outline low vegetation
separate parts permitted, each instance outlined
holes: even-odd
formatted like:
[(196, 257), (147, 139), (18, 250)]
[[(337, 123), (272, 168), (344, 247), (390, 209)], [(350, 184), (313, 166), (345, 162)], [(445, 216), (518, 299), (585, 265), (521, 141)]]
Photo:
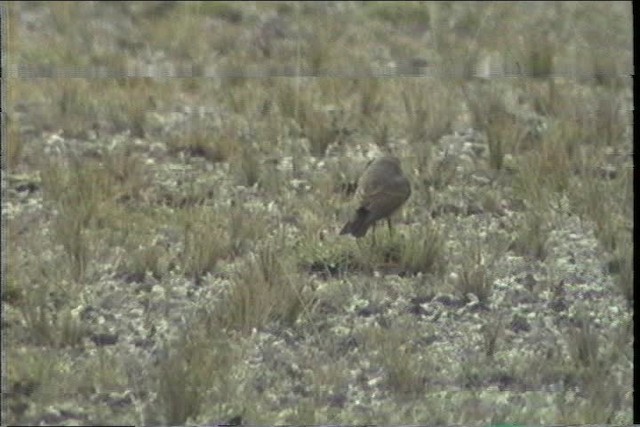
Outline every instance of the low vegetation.
[[(631, 113), (632, 32), (630, 3), (298, 2), (90, 2), (3, 3), (7, 67), (6, 118), (2, 131), (3, 251), (2, 321), (4, 377), (2, 417), (8, 424), (130, 424), (142, 425), (223, 424), (628, 424), (632, 423), (633, 187)], [(413, 190), (410, 199), (392, 218), (393, 231), (382, 221), (362, 239), (337, 234), (351, 213), (357, 178), (370, 159), (383, 153), (397, 155)]]

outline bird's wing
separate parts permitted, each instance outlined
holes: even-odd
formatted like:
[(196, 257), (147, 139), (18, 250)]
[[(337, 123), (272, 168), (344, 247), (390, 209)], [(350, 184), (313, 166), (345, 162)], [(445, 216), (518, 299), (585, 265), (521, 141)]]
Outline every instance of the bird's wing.
[(387, 189), (378, 189), (363, 195), (360, 206), (363, 207), (372, 213), (376, 218), (382, 218), (389, 215), (404, 203), (408, 197), (405, 191), (395, 191)]

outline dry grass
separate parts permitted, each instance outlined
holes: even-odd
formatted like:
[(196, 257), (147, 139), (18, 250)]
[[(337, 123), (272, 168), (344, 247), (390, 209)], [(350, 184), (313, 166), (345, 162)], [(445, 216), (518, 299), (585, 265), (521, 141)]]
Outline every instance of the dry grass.
[(487, 304), (491, 294), (493, 282), (487, 267), (486, 259), (479, 246), (475, 246), (466, 253), (463, 256), (458, 276), (457, 286), (457, 290), (464, 299), (469, 299), (468, 294), (473, 294), (481, 304)]
[(217, 331), (206, 331), (201, 324), (196, 323), (191, 330), (187, 330), (184, 335), (171, 344), (164, 359), (160, 361), (154, 371), (154, 378), (157, 382), (158, 398), (158, 405), (157, 409), (163, 413), (163, 419), (172, 424), (181, 424), (195, 418), (204, 411), (211, 399), (216, 401), (233, 392), (235, 386), (232, 380), (232, 369), (238, 359), (238, 351), (229, 344), (229, 340), (222, 334)]
[[(240, 418), (247, 423), (443, 423), (631, 423), (631, 327), (623, 326), (633, 304), (633, 192), (631, 160), (631, 10), (628, 3), (356, 3), (108, 3), (7, 3), (9, 66), (8, 118), (3, 134), (3, 224), (8, 232), (2, 294), (8, 392), (2, 418), (17, 424), (214, 424)], [(393, 235), (383, 222), (360, 241), (338, 235), (359, 172), (369, 159), (384, 151), (399, 156), (412, 186), (411, 198), (394, 220)], [(101, 333), (116, 337), (117, 346), (100, 342)]]
[(227, 300), (220, 306), (223, 311), (221, 325), (226, 328), (248, 333), (255, 329), (261, 329), (271, 322), (276, 321), (285, 326), (293, 326), (299, 318), (310, 309), (311, 301), (308, 297), (305, 287), (305, 279), (296, 273), (293, 265), (281, 248), (267, 243), (253, 256), (235, 272), (233, 279), (233, 285)]

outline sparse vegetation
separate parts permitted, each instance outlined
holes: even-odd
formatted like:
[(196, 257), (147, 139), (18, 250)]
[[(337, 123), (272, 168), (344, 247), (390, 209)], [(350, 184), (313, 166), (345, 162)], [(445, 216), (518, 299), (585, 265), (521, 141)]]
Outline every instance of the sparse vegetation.
[(20, 159), (24, 144), (16, 123), (9, 121), (2, 131), (7, 133), (2, 135), (5, 142), (3, 145), (2, 168), (3, 170), (7, 169), (13, 171), (15, 170), (17, 165), (20, 163)]
[(445, 271), (447, 266), (444, 254), (444, 238), (441, 231), (437, 227), (435, 223), (427, 225), (420, 230), (420, 232), (406, 239), (401, 254), (401, 264), (408, 272), (415, 273), (419, 272), (426, 273), (432, 273), (440, 275)]
[(305, 279), (297, 274), (281, 248), (276, 247), (268, 243), (258, 250), (257, 253), (235, 272), (232, 282), (232, 288), (227, 300), (221, 305), (222, 315), (222, 325), (226, 328), (238, 330), (244, 333), (249, 333), (254, 329), (264, 328), (268, 323), (276, 321), (285, 326), (293, 326), (300, 316), (309, 310), (311, 301), (305, 288)]
[(425, 392), (431, 367), (427, 355), (419, 355), (415, 353), (411, 340), (407, 339), (406, 330), (400, 330), (396, 328), (387, 329), (373, 328), (367, 333), (366, 344), (367, 348), (376, 353), (375, 358), (383, 370), (384, 380), (388, 387), (400, 396), (405, 397), (409, 396), (416, 397)]
[(614, 272), (614, 278), (620, 292), (624, 297), (628, 303), (629, 307), (633, 307), (634, 295), (634, 282), (633, 278), (634, 274), (633, 259), (633, 245), (627, 234), (626, 236), (620, 239), (622, 241), (617, 250), (616, 255), (611, 262), (615, 265)]
[[(86, 332), (86, 328), (76, 314), (72, 312), (72, 306), (71, 295), (65, 293), (65, 289), (54, 289), (51, 284), (46, 283), (25, 291), (22, 314), (28, 332), (33, 344), (54, 347), (72, 347), (80, 345)], [(52, 296), (58, 300), (56, 305), (52, 300)]]
[[(184, 424), (190, 419), (194, 419), (207, 410), (207, 403), (212, 399), (218, 403), (226, 395), (232, 394), (237, 386), (232, 379), (232, 370), (237, 361), (238, 350), (232, 347), (224, 334), (219, 331), (209, 331), (204, 329), (202, 324), (195, 324), (191, 330), (186, 330), (184, 335), (168, 346), (165, 358), (160, 361), (154, 371), (158, 394), (158, 410), (162, 411), (165, 419), (171, 424)], [(224, 405), (219, 405), (217, 409), (221, 409)]]
[(183, 252), (180, 259), (186, 275), (195, 279), (196, 283), (200, 283), (204, 274), (213, 272), (218, 261), (228, 255), (231, 251), (228, 232), (220, 214), (209, 207), (198, 205), (182, 212), (183, 220)]
[(547, 256), (548, 248), (547, 244), (550, 231), (546, 213), (532, 210), (525, 214), (521, 225), (518, 229), (518, 233), (513, 242), (511, 247), (517, 254), (534, 259), (544, 260)]
[[(3, 2), (8, 94), (2, 140), (3, 303), (3, 419), (9, 424), (55, 425), (304, 424), (500, 424), (628, 424), (632, 423), (633, 186), (631, 5), (623, 2), (546, 3), (382, 2), (187, 2), (125, 3)], [(412, 194), (393, 219), (392, 234), (383, 220), (362, 239), (338, 235), (364, 165), (384, 152), (399, 157)]]
[(476, 244), (470, 247), (467, 252), (463, 254), (458, 273), (457, 290), (462, 298), (468, 300), (468, 294), (473, 294), (481, 304), (487, 304), (491, 295), (493, 285), (490, 268), (487, 262), (480, 246)]

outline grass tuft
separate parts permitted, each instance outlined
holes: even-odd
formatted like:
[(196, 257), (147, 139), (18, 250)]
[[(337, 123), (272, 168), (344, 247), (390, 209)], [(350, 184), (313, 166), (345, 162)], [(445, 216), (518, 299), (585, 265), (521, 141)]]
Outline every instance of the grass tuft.
[(224, 313), (221, 320), (223, 327), (249, 334), (254, 329), (261, 329), (272, 322), (278, 322), (291, 327), (309, 308), (310, 301), (305, 295), (305, 288), (306, 280), (297, 273), (294, 266), (280, 248), (272, 243), (265, 243), (236, 271), (233, 277), (233, 286), (224, 304)]
[(216, 330), (208, 330), (203, 327), (204, 323), (196, 323), (185, 331), (184, 335), (171, 344), (165, 357), (160, 361), (155, 370), (155, 376), (157, 387), (158, 409), (164, 416), (165, 423), (169, 425), (181, 425), (190, 420), (196, 420), (207, 408), (207, 402), (221, 402), (228, 398), (233, 392), (232, 371), (237, 355), (228, 338)]
[(230, 254), (230, 248), (229, 235), (224, 223), (220, 221), (220, 216), (215, 210), (208, 206), (196, 206), (180, 212), (183, 237), (183, 250), (181, 256), (184, 274), (194, 279), (197, 284), (201, 283), (203, 275), (213, 272), (219, 260)]
[(486, 306), (492, 293), (493, 287), (493, 280), (485, 260), (485, 257), (479, 245), (473, 245), (463, 256), (459, 270), (457, 284), (457, 290), (461, 297), (468, 301), (468, 294), (474, 294), (480, 303)]

